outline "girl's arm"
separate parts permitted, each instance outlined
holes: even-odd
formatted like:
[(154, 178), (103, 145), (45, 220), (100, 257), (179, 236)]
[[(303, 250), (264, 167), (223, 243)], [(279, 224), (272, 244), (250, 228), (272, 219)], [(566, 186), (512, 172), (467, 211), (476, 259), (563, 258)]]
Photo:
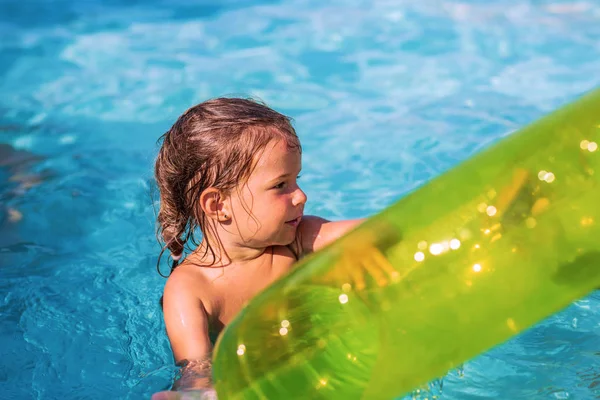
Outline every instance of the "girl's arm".
[(183, 391), (202, 389), (212, 391), (211, 374), (211, 359), (212, 345), (209, 338), (208, 329), (208, 317), (201, 300), (195, 296), (197, 288), (193, 289), (190, 283), (196, 281), (188, 278), (184, 270), (175, 270), (165, 285), (163, 300), (163, 311), (166, 328), (176, 364), (182, 367), (181, 376), (175, 383), (172, 390)]
[(332, 222), (320, 217), (312, 216), (304, 216), (299, 227), (299, 233), (301, 249), (302, 254), (306, 254), (311, 253), (320, 249), (339, 238), (352, 229), (366, 220), (364, 219), (359, 219), (339, 221)]

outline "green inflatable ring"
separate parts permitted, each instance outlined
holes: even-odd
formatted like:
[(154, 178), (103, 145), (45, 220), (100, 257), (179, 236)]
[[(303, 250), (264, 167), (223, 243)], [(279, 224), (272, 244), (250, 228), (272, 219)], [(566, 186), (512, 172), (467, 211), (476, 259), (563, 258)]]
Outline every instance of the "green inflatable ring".
[(219, 399), (393, 399), (438, 376), (513, 336), (582, 297), (600, 285), (600, 90), (596, 90), (512, 135), (433, 180), (375, 216), (323, 250), (306, 257), (294, 271), (253, 299), (224, 331), (218, 341), (213, 358), (213, 377)]

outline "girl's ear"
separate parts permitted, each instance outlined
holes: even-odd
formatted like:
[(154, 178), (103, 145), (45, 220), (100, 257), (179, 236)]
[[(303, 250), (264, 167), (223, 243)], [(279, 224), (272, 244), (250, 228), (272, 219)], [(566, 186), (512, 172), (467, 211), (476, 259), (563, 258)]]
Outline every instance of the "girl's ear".
[(228, 209), (226, 198), (218, 189), (210, 187), (204, 190), (200, 196), (200, 205), (205, 215), (215, 221), (223, 223), (227, 221), (231, 218), (231, 214)]

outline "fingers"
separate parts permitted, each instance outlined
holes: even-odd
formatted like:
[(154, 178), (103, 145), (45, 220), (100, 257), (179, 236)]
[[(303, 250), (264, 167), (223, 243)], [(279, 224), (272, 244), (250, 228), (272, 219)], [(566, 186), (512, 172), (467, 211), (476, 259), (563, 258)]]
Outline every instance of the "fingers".
[(359, 258), (349, 257), (352, 259), (347, 259), (347, 262), (344, 263), (344, 267), (346, 268), (349, 275), (351, 281), (355, 289), (360, 291), (365, 289), (366, 285), (365, 284), (364, 274), (362, 266)]
[(398, 273), (380, 251), (375, 246), (370, 246), (361, 248), (360, 254), (353, 252), (346, 254), (340, 261), (340, 267), (346, 274), (356, 290), (363, 290), (367, 287), (365, 276), (371, 277), (375, 282), (377, 286), (382, 287), (387, 285), (397, 277)]
[(377, 287), (383, 287), (398, 280), (399, 273), (379, 249), (375, 246), (362, 242), (356, 247), (349, 249), (342, 253), (337, 262), (337, 265), (320, 278), (327, 282), (339, 284), (343, 284), (347, 283), (351, 284), (354, 290), (359, 291), (365, 290), (370, 284), (367, 277), (370, 277)]
[(203, 390), (202, 388), (197, 390), (181, 391), (165, 391), (154, 393), (151, 398), (151, 400), (217, 400), (216, 392), (212, 389)]
[(384, 255), (376, 248), (371, 254), (371, 256), (373, 263), (376, 267), (375, 269), (378, 274), (376, 280), (380, 286), (384, 286), (396, 280), (399, 274)]
[(176, 392), (172, 391), (161, 391), (163, 392), (158, 392), (153, 394), (151, 398), (151, 400), (177, 400), (181, 399), (181, 393)]

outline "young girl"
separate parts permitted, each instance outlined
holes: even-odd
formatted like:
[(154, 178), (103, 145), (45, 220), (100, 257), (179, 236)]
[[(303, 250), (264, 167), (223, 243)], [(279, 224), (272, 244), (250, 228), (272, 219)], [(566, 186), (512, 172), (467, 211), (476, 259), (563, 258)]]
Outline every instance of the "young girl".
[[(213, 340), (251, 298), (289, 271), (301, 256), (317, 250), (340, 236), (362, 220), (331, 222), (322, 218), (303, 215), (307, 198), (297, 182), (301, 169), (301, 145), (289, 118), (255, 101), (236, 98), (218, 98), (197, 105), (186, 111), (165, 135), (155, 164), (155, 176), (160, 191), (159, 234), (165, 244), (162, 253), (168, 248), (173, 260), (171, 272), (165, 285), (162, 304), (167, 332), (176, 363), (182, 366), (182, 376), (174, 386), (175, 390), (210, 389), (210, 358)], [(197, 229), (202, 235), (199, 244), (194, 238)], [(165, 392), (152, 398), (167, 398)], [(186, 253), (191, 244), (196, 247)]]

